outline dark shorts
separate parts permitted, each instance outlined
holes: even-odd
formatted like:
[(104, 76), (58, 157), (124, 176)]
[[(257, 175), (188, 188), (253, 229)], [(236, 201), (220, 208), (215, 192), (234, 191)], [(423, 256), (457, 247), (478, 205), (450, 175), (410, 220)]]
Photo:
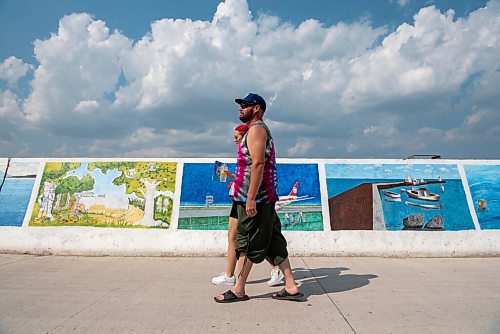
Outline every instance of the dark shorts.
[(254, 263), (259, 263), (266, 260), (275, 266), (284, 261), (288, 256), (287, 248), (287, 243), (281, 232), (281, 225), (280, 220), (275, 210), (275, 203), (269, 203), (257, 204), (257, 214), (253, 217), (248, 217), (246, 213), (245, 203), (241, 202), (236, 202), (238, 215), (237, 235), (236, 246), (236, 258), (238, 259), (241, 254), (245, 254), (250, 261)]
[(233, 203), (230, 213), (229, 217), (233, 218), (238, 219), (238, 217), (237, 206), (235, 202), (233, 200)]

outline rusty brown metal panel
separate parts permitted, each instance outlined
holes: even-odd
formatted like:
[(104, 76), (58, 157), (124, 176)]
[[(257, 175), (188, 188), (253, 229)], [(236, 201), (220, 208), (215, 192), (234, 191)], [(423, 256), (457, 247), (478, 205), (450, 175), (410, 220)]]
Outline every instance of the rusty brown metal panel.
[(330, 224), (332, 230), (373, 230), (373, 202), (372, 183), (365, 183), (329, 199)]

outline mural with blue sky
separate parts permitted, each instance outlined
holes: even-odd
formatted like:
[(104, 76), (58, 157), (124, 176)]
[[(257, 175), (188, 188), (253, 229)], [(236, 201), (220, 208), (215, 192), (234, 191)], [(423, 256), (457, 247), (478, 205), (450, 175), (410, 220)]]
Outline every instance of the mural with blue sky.
[[(179, 229), (186, 229), (202, 230), (211, 229), (227, 229), (229, 212), (232, 204), (232, 199), (229, 195), (230, 186), (228, 178), (222, 182), (219, 175), (214, 176), (215, 163), (184, 163), (183, 176), (180, 203)], [(318, 164), (311, 164), (277, 163), (278, 185), (278, 196), (287, 196), (291, 191), (295, 183), (298, 182), (297, 196), (304, 199), (284, 204), (277, 203), (277, 213), (281, 221), (283, 230), (318, 231), (323, 230), (323, 220), (318, 169)], [(227, 168), (233, 174), (235, 170), (235, 163), (227, 163)]]
[(124, 227), (128, 228), (143, 227), (154, 227), (169, 228), (175, 189), (175, 177), (177, 165), (175, 162), (136, 162), (114, 161), (88, 162), (78, 162), (46, 163), (37, 199), (30, 222), (30, 226), (65, 226), (70, 225), (104, 227)]
[[(399, 186), (388, 189), (398, 197), (397, 201), (386, 198), (384, 191), (379, 190), (386, 230), (403, 230), (403, 219), (413, 214), (422, 214), (426, 223), (438, 214), (444, 218), (444, 230), (462, 230), (475, 228), (468, 206), (463, 185), (457, 165), (453, 164), (409, 164), (325, 164), (328, 193), (329, 199), (364, 183), (402, 183), (406, 178), (414, 180), (414, 185)], [(408, 190), (416, 191), (420, 188), (429, 190), (431, 194), (436, 195), (440, 201), (431, 203), (409, 197)], [(441, 180), (445, 183), (427, 184), (423, 182)]]
[(500, 229), (500, 165), (465, 165), (464, 168), (477, 217), (480, 225), (481, 229)]
[[(205, 205), (205, 198), (207, 194), (214, 196), (213, 205), (231, 205), (232, 200), (229, 196), (229, 177), (226, 182), (221, 182), (212, 178), (215, 163), (185, 163), (184, 168), (180, 205)], [(318, 173), (318, 166), (315, 164), (283, 164), (277, 163), (278, 187), (278, 194), (281, 196), (288, 195), (296, 181), (299, 181), (298, 196), (302, 196), (307, 195), (314, 198), (302, 202), (300, 204), (321, 205), (321, 200)], [(235, 168), (235, 163), (228, 163), (228, 170), (234, 174)]]

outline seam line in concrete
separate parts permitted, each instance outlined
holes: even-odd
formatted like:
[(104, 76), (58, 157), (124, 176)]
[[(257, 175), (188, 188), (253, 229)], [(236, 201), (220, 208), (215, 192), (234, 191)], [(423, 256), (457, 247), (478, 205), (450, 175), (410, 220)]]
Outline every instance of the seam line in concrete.
[(84, 307), (80, 310), (77, 312), (73, 314), (51, 329), (50, 328), (49, 332), (56, 330), (59, 326), (60, 327), (65, 323), (84, 311), (94, 305), (98, 303), (107, 297), (114, 292), (120, 289), (118, 288), (114, 288), (116, 289), (113, 289), (106, 294), (95, 300), (95, 301)]
[(315, 280), (321, 288), (331, 302), (349, 326), (351, 328), (352, 332), (356, 334), (356, 332), (350, 323), (344, 315), (343, 313), (333, 300), (330, 295), (326, 290), (318, 279), (313, 273), (312, 271), (307, 264), (303, 257), (301, 257), (301, 259), (305, 266), (314, 278)]

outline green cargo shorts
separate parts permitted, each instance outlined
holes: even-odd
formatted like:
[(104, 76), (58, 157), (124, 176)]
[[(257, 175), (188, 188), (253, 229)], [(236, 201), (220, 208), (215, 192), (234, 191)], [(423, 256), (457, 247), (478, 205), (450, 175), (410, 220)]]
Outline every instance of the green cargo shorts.
[(241, 254), (245, 254), (250, 261), (254, 263), (260, 263), (265, 259), (274, 266), (278, 265), (288, 257), (287, 247), (287, 243), (281, 231), (281, 225), (280, 220), (275, 210), (275, 203), (263, 203), (257, 204), (257, 214), (253, 217), (248, 217), (246, 213), (246, 203), (242, 202), (236, 202), (238, 215), (236, 250), (236, 258), (238, 259)]

